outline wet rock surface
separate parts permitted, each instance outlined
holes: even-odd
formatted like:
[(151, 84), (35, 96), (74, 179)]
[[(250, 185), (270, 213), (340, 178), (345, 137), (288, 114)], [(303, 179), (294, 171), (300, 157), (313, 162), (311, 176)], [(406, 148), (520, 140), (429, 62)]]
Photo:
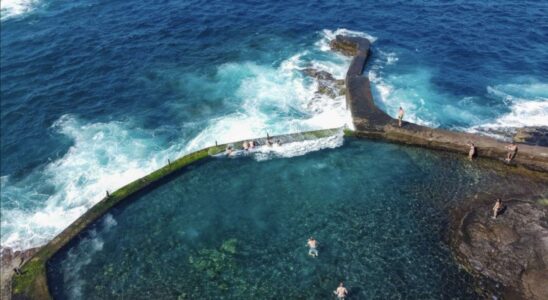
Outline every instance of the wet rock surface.
[(307, 68), (303, 70), (303, 73), (311, 77), (316, 79), (318, 83), (318, 88), (316, 92), (317, 95), (325, 95), (331, 98), (334, 98), (345, 94), (345, 87), (344, 80), (340, 79), (336, 79), (332, 74), (328, 72), (323, 70), (319, 70), (312, 68)]
[(540, 127), (525, 127), (517, 129), (513, 137), (513, 141), (519, 143), (542, 146), (548, 146), (548, 126), (542, 126)]
[(1, 263), (0, 267), (1, 271), (1, 293), (0, 298), (6, 300), (11, 299), (11, 280), (15, 273), (14, 268), (18, 268), (22, 266), (23, 262), (27, 260), (38, 251), (39, 248), (34, 248), (22, 251), (14, 251), (10, 248), (1, 248)]
[(548, 206), (536, 201), (524, 201), (515, 199), (504, 202), (505, 208), (504, 212), (494, 220), (492, 216), (493, 199), (474, 199), (466, 209), (461, 208), (452, 236), (452, 244), (455, 255), (460, 264), (468, 271), (480, 279), (485, 286), (480, 287), (487, 296), (499, 296), (510, 299), (548, 299)]

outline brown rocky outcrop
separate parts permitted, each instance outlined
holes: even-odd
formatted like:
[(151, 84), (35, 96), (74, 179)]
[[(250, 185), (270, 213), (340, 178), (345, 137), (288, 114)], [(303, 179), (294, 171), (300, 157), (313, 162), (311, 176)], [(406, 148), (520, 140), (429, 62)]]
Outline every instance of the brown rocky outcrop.
[(492, 200), (488, 201), (475, 199), (465, 214), (460, 218), (452, 235), (452, 244), (455, 255), (460, 264), (468, 271), (483, 281), (494, 282), (501, 285), (481, 290), (487, 296), (498, 295), (504, 298), (539, 299), (548, 299), (548, 207), (531, 201), (511, 200), (505, 202), (506, 210), (497, 218), (492, 220)]
[(548, 126), (542, 126), (540, 127), (528, 127), (518, 128), (516, 132), (513, 137), (513, 141), (519, 143), (542, 146), (547, 147), (548, 145)]
[(21, 251), (14, 251), (10, 248), (1, 248), (1, 263), (0, 267), (1, 271), (1, 279), (0, 283), (1, 285), (1, 292), (0, 299), (4, 299), (7, 300), (11, 298), (11, 279), (15, 273), (14, 268), (20, 268), (25, 261), (27, 260), (39, 250), (39, 248), (32, 248), (27, 250)]
[(323, 70), (319, 70), (312, 68), (307, 68), (301, 71), (307, 75), (316, 79), (318, 83), (318, 88), (316, 92), (317, 94), (326, 95), (331, 98), (335, 98), (336, 97), (344, 94), (345, 92), (344, 84), (344, 80), (339, 80), (335, 78), (332, 74), (328, 72)]

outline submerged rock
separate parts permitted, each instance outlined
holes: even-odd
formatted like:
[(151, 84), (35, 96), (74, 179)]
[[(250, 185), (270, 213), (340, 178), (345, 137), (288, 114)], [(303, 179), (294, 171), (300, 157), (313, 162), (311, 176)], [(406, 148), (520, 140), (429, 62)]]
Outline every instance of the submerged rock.
[(492, 207), (493, 203), (475, 200), (464, 214), (453, 233), (452, 245), (458, 261), (471, 273), (481, 279), (487, 279), (487, 282), (495, 282), (497, 287), (486, 290), (495, 295), (499, 294), (506, 298), (541, 299), (548, 299), (548, 207), (539, 203), (516, 200), (505, 201), (506, 209), (497, 219), (492, 219)]
[(315, 94), (325, 95), (331, 98), (334, 98), (345, 94), (345, 89), (344, 80), (339, 80), (335, 78), (332, 74), (328, 72), (323, 70), (319, 70), (312, 68), (307, 68), (301, 71), (307, 75), (316, 79), (318, 83), (318, 88)]
[(539, 127), (525, 127), (517, 129), (517, 130), (513, 137), (513, 141), (520, 143), (543, 146), (548, 146), (548, 126), (543, 126)]

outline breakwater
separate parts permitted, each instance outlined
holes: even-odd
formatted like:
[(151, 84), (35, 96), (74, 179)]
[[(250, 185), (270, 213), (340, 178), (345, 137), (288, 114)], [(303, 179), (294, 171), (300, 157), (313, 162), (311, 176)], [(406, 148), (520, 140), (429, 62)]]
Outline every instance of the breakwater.
[[(451, 151), (466, 154), (469, 150), (469, 143), (473, 143), (476, 147), (477, 156), (487, 158), (504, 161), (507, 151), (504, 147), (508, 144), (489, 137), (468, 133), (426, 127), (404, 121), (402, 128), (397, 125), (397, 120), (391, 117), (375, 105), (372, 95), (369, 78), (362, 75), (368, 59), (371, 45), (367, 39), (360, 37), (351, 37), (338, 35), (331, 43), (331, 49), (353, 57), (345, 78), (347, 106), (351, 113), (355, 129), (354, 135), (361, 137), (379, 138), (389, 141), (441, 150)], [(511, 164), (515, 166), (522, 167), (535, 171), (548, 172), (548, 147), (519, 144), (518, 154)]]
[[(235, 150), (241, 150), (243, 141), (212, 146), (186, 155), (173, 161), (168, 160), (165, 166), (139, 179), (134, 181), (111, 193), (106, 192), (106, 196), (70, 225), (29, 259), (20, 270), (22, 274), (12, 278), (12, 299), (52, 299), (48, 287), (46, 271), (48, 260), (57, 252), (67, 245), (92, 223), (104, 215), (113, 207), (123, 202), (130, 201), (137, 193), (157, 186), (163, 182), (185, 170), (185, 168), (209, 157), (222, 154), (228, 146)], [(252, 139), (259, 146), (265, 146), (269, 140), (284, 144), (323, 138), (341, 134), (342, 128), (322, 130)]]

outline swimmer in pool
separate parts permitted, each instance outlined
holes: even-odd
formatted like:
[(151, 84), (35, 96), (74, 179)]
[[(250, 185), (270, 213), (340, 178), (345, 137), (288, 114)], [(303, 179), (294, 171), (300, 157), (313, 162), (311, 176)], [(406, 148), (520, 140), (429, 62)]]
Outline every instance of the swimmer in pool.
[(335, 295), (337, 295), (337, 298), (340, 299), (345, 299), (348, 293), (348, 291), (344, 286), (343, 282), (342, 281), (339, 285), (339, 286), (334, 292)]
[(308, 240), (307, 245), (309, 248), (309, 255), (313, 257), (318, 257), (317, 242), (313, 237), (310, 237)]

